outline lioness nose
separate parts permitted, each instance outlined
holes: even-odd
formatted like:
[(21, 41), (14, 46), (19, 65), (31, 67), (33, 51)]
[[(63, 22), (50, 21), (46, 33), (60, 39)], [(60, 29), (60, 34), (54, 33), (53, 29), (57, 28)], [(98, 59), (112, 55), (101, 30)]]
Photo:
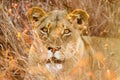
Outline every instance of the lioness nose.
[(53, 48), (54, 47), (48, 47), (48, 50), (52, 50), (50, 51), (54, 53), (57, 51), (61, 49), (61, 47), (57, 47)]

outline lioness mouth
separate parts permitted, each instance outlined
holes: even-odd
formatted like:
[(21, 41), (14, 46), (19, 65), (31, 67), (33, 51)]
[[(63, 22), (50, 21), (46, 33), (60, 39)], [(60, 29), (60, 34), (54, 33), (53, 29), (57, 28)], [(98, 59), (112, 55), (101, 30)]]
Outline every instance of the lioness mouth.
[(52, 57), (46, 61), (46, 63), (50, 63), (61, 64), (65, 62), (65, 60), (61, 60), (56, 58), (57, 57)]

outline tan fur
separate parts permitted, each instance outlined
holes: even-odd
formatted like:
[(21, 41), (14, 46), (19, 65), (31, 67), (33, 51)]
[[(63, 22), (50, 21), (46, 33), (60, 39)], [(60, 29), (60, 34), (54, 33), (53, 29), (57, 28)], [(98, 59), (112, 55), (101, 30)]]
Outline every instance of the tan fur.
[[(78, 9), (77, 9), (70, 13), (66, 13), (68, 12), (64, 10), (55, 10), (48, 13), (48, 14), (40, 8), (38, 7), (34, 7), (30, 9), (29, 9), (27, 13), (28, 20), (29, 20), (32, 25), (34, 29), (33, 28), (34, 41), (29, 54), (29, 61), (30, 69), (34, 69), (31, 67), (44, 67), (46, 72), (43, 74), (41, 75), (44, 75), (50, 72), (54, 76), (58, 74), (62, 73), (62, 75), (67, 76), (69, 77), (74, 69), (75, 66), (85, 59), (86, 60), (86, 64), (85, 65), (87, 66), (85, 70), (90, 71), (92, 67), (92, 57), (93, 53), (90, 53), (93, 51), (91, 51), (92, 49), (89, 44), (89, 39), (87, 39), (81, 36), (82, 35), (82, 31), (87, 27), (87, 24), (89, 16), (84, 10)], [(59, 61), (60, 60), (64, 62), (59, 65), (56, 64), (58, 63), (54, 63), (54, 59), (53, 62), (49, 63), (48, 68), (46, 69), (46, 60), (49, 59), (48, 56), (49, 53), (53, 54), (46, 48), (51, 47), (54, 49), (50, 50), (53, 51), (58, 47), (60, 47), (60, 48), (57, 53), (57, 50), (55, 53), (56, 56), (60, 57)], [(41, 71), (35, 73), (30, 71), (31, 74), (36, 75), (42, 73)], [(49, 67), (49, 65), (51, 65), (57, 69), (52, 69), (52, 67)], [(83, 74), (80, 71), (82, 70), (79, 71), (75, 73)], [(62, 67), (61, 68), (60, 65), (62, 65)], [(59, 67), (58, 67), (55, 66), (59, 66)], [(59, 68), (60, 67), (60, 70), (59, 69)], [(83, 75), (85, 75), (84, 73)], [(82, 67), (82, 64), (81, 65)], [(70, 66), (67, 66), (68, 65)]]
[[(81, 77), (80, 75), (86, 75), (87, 74), (82, 72), (82, 67), (84, 67), (85, 72), (87, 72), (91, 71), (92, 67), (93, 59), (93, 52), (89, 42), (91, 42), (90, 41), (89, 37), (82, 37), (83, 31), (87, 26), (87, 24), (89, 16), (86, 11), (79, 9), (77, 9), (70, 13), (66, 13), (68, 12), (64, 10), (55, 10), (48, 13), (45, 13), (41, 8), (37, 7), (32, 7), (34, 8), (29, 9), (27, 13), (28, 20), (29, 20), (32, 25), (34, 29), (33, 28), (34, 41), (29, 54), (29, 64), (31, 69), (35, 69), (31, 67), (40, 67), (44, 66), (45, 67), (46, 64), (49, 64), (47, 69), (45, 68), (49, 72), (47, 72), (41, 75), (44, 75), (50, 72), (55, 75), (59, 74), (62, 72), (63, 75), (68, 75), (66, 76), (75, 75), (71, 73), (73, 72), (77, 64), (77, 66), (81, 68), (75, 73), (79, 73), (78, 76)], [(57, 65), (51, 57), (49, 57), (54, 53), (55, 58), (58, 57), (62, 62)], [(46, 63), (46, 62), (48, 58), (51, 62), (50, 63)], [(85, 64), (83, 65), (82, 61), (84, 61), (85, 59)], [(40, 72), (36, 72), (37, 75), (39, 73), (40, 75)], [(48, 49), (49, 47), (53, 49)], [(57, 67), (58, 65), (60, 67)], [(35, 74), (35, 73), (33, 74), (34, 76)], [(49, 56), (47, 55), (51, 55)], [(88, 79), (87, 77), (86, 79)], [(58, 49), (59, 48), (61, 49)]]

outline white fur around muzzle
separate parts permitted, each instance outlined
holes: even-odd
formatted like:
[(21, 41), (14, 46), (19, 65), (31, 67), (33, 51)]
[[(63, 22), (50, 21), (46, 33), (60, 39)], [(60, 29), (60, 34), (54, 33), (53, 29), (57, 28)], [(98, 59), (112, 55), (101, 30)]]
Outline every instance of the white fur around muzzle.
[[(62, 63), (55, 63), (51, 61), (50, 63), (46, 63), (46, 68), (51, 72), (57, 72), (63, 69), (63, 67)], [(47, 59), (51, 59), (52, 57), (56, 57), (54, 58), (61, 60), (59, 59), (63, 59), (63, 55), (61, 55), (60, 51), (56, 51), (54, 54), (50, 51), (52, 50), (48, 50), (48, 54)]]

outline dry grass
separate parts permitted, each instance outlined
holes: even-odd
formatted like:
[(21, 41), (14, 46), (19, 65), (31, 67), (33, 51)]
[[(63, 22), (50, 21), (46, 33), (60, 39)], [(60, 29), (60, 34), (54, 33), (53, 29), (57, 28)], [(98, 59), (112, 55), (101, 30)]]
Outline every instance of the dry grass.
[[(28, 57), (29, 49), (32, 43), (33, 39), (31, 32), (32, 29), (26, 18), (26, 11), (33, 6), (38, 6), (42, 7), (45, 11), (50, 11), (56, 9), (65, 9), (69, 12), (77, 8), (80, 8), (86, 10), (89, 14), (90, 16), (88, 30), (89, 28), (89, 33), (88, 35), (92, 36), (105, 37), (120, 38), (120, 1), (118, 0), (70, 0), (0, 0), (0, 36), (5, 36), (1, 38), (0, 39), (0, 80), (37, 80), (37, 78), (29, 73), (28, 64)], [(96, 60), (98, 60), (100, 64), (100, 69), (99, 73), (97, 73), (96, 72), (97, 76), (92, 72), (90, 72), (85, 75), (89, 76), (93, 76), (93, 80), (120, 80), (120, 74), (117, 74), (120, 72), (120, 68), (119, 67), (114, 67), (117, 68), (118, 69), (110, 68), (115, 66), (110, 66), (115, 64), (116, 65), (120, 64), (116, 62), (115, 61), (113, 62), (111, 61), (117, 58), (117, 60), (119, 63), (119, 60), (117, 56), (114, 58), (108, 57), (110, 55), (98, 53), (96, 56)], [(46, 76), (49, 80), (53, 80), (54, 78), (50, 73), (46, 71), (43, 66), (43, 71), (37, 68), (33, 68), (33, 71), (37, 71), (40, 72)], [(78, 65), (80, 64), (76, 64), (76, 66), (71, 73), (74, 74), (77, 72), (79, 66)], [(72, 80), (70, 76), (64, 76), (60, 79), (63, 80)], [(107, 59), (106, 61), (104, 60), (106, 57), (110, 59), (110, 60)], [(110, 52), (114, 49), (110, 48)], [(106, 43), (105, 47), (109, 46)], [(105, 62), (108, 60), (109, 63)], [(76, 80), (76, 77), (73, 79)], [(39, 79), (42, 80), (42, 79), (43, 78)]]

